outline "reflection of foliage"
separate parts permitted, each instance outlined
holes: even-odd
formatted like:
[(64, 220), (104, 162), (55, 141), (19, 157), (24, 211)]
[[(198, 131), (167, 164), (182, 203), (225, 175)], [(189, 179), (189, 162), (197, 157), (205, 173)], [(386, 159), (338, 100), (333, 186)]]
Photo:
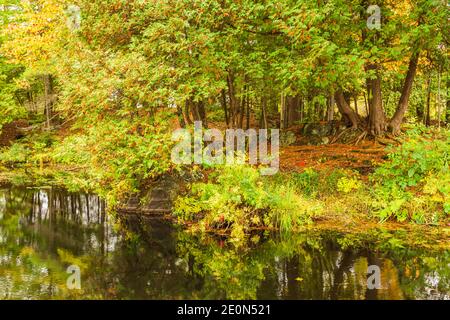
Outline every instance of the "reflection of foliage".
[(2, 258), (0, 264), (0, 298), (5, 299), (9, 299), (38, 298), (67, 297), (71, 297), (65, 285), (65, 281), (67, 276), (62, 264), (54, 257), (42, 254), (30, 246), (25, 246), (19, 241), (11, 241), (9, 238), (21, 239), (27, 236), (24, 230), (21, 230), (19, 223), (19, 216), (11, 216), (0, 219), (0, 233), (5, 237), (0, 248), (0, 255)]
[[(0, 192), (0, 206), (0, 298), (9, 299), (37, 298), (41, 299), (58, 298), (70, 299), (83, 297), (90, 298), (83, 289), (78, 291), (69, 290), (66, 285), (66, 281), (69, 275), (66, 271), (67, 266), (73, 264), (79, 266), (82, 271), (90, 269), (91, 260), (89, 256), (77, 256), (71, 253), (72, 247), (61, 248), (54, 245), (55, 239), (60, 238), (58, 231), (65, 230), (70, 224), (72, 231), (76, 225), (82, 231), (77, 234), (82, 236), (86, 231), (76, 223), (72, 224), (62, 219), (53, 220), (53, 228), (43, 216), (33, 217), (36, 213), (33, 209), (34, 202), (29, 202), (31, 198), (35, 199), (32, 192)], [(34, 217), (35, 222), (30, 224)], [(67, 245), (58, 241), (62, 245)]]
[[(233, 241), (203, 234), (197, 235), (179, 230), (162, 221), (144, 221), (143, 217), (122, 219), (117, 231), (108, 230), (107, 224), (100, 215), (97, 221), (94, 212), (90, 212), (90, 223), (84, 220), (86, 212), (62, 212), (46, 215), (32, 210), (32, 199), (36, 199), (35, 191), (0, 192), (0, 298), (83, 298), (120, 299), (124, 298), (179, 299), (358, 299), (446, 298), (450, 289), (450, 252), (446, 250), (435, 250), (418, 235), (407, 232), (392, 233), (385, 230), (367, 232), (363, 235), (312, 230), (307, 232), (287, 234), (254, 233), (238, 245)], [(82, 271), (82, 292), (70, 291), (65, 286), (67, 277), (66, 268), (72, 264), (78, 265)], [(380, 266), (384, 288), (375, 292), (366, 289), (367, 267), (374, 264)]]
[[(374, 234), (363, 235), (346, 235), (334, 233), (313, 234), (293, 234), (288, 237), (263, 239), (254, 249), (242, 246), (236, 247), (223, 240), (206, 237), (202, 239), (181, 233), (178, 245), (179, 254), (192, 263), (194, 272), (205, 279), (202, 296), (211, 296), (231, 299), (280, 298), (313, 298), (318, 299), (341, 298), (360, 299), (371, 298), (372, 292), (366, 290), (367, 267), (371, 264), (378, 264), (382, 270), (382, 279), (385, 283), (385, 288), (374, 295), (380, 299), (419, 298), (427, 298), (429, 293), (423, 291), (433, 280), (438, 282), (438, 292), (445, 292), (450, 289), (448, 265), (450, 258), (448, 250), (444, 255), (439, 251), (426, 254), (421, 250), (413, 250), (402, 245), (403, 241), (388, 233), (377, 242)], [(273, 296), (274, 292), (278, 292), (278, 296)]]

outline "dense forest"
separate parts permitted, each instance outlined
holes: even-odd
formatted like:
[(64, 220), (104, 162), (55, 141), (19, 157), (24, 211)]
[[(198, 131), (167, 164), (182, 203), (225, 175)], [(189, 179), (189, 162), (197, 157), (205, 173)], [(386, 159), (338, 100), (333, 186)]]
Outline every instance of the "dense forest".
[[(34, 1), (1, 1), (0, 107), (1, 179), (8, 182), (41, 184), (50, 181), (74, 190), (94, 191), (106, 198), (111, 207), (119, 207), (166, 176), (182, 176), (188, 171), (188, 182), (177, 194), (173, 210), (181, 221), (200, 221), (200, 228), (231, 228), (236, 238), (257, 226), (289, 229), (333, 212), (355, 213), (385, 221), (392, 219), (422, 223), (443, 223), (450, 212), (448, 167), (450, 106), (448, 97), (449, 79), (449, 14), (446, 1), (430, 0), (226, 1), (169, 0), (135, 1), (93, 1), (38, 0)], [(253, 165), (182, 165), (171, 162), (172, 134), (178, 127), (190, 130), (200, 121), (203, 129), (280, 129), (281, 171), (273, 177), (262, 177)]]
[(450, 111), (449, 88), (450, 5), (445, 0), (0, 0), (0, 299), (450, 299)]

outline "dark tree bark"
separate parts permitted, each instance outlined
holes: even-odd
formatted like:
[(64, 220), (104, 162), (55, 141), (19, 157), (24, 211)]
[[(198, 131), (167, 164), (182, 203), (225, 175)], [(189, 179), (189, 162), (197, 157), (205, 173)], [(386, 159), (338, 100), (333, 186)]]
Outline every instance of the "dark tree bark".
[(246, 118), (246, 129), (248, 130), (250, 126), (250, 111), (251, 105), (250, 100), (251, 100), (249, 95), (247, 98)]
[(415, 52), (412, 56), (410, 60), (408, 70), (402, 90), (401, 96), (398, 105), (397, 109), (394, 115), (389, 124), (390, 130), (395, 134), (399, 132), (402, 123), (406, 112), (408, 108), (409, 100), (411, 93), (414, 80), (416, 74), (419, 56), (419, 52)]
[(379, 73), (379, 65), (370, 65), (367, 70), (375, 70), (376, 74), (376, 79), (368, 79), (369, 105), (369, 112), (368, 129), (369, 133), (375, 136), (381, 135), (385, 132), (386, 128), (386, 119), (383, 108), (382, 102), (381, 81), (381, 77)]
[(225, 120), (228, 128), (229, 126), (230, 120), (228, 114), (228, 110), (227, 103), (226, 94), (224, 90), (222, 90), (221, 93), (221, 97), (220, 102), (221, 100), (222, 107), (224, 111)]
[(416, 114), (418, 122), (419, 122), (423, 123), (424, 119), (425, 109), (424, 107), (426, 99), (424, 98), (421, 102), (416, 105)]
[(239, 118), (239, 128), (243, 128), (244, 119), (245, 113), (245, 107), (247, 102), (246, 102), (248, 98), (248, 88), (245, 84), (243, 94), (240, 105)]
[(232, 128), (235, 128), (237, 124), (237, 115), (239, 108), (239, 100), (236, 96), (235, 88), (234, 83), (234, 76), (232, 72), (229, 72), (227, 80), (228, 80), (228, 88), (230, 100), (230, 123)]
[(360, 121), (358, 115), (351, 108), (347, 102), (343, 93), (342, 90), (338, 90), (335, 94), (335, 98), (339, 111), (340, 112), (347, 123), (349, 125), (353, 128), (357, 128), (359, 124)]
[(305, 103), (304, 99), (302, 97), (300, 100), (300, 122), (303, 122), (304, 117)]
[(334, 95), (330, 96), (328, 100), (327, 117), (327, 121), (330, 122), (334, 120), (334, 116), (335, 100)]
[(365, 92), (364, 93), (364, 98), (365, 108), (366, 116), (370, 115), (369, 114), (369, 105), (367, 96)]
[(260, 126), (262, 129), (266, 129), (268, 128), (267, 113), (266, 115), (267, 99), (264, 97), (262, 97), (261, 100), (261, 111)]
[(183, 117), (186, 124), (189, 125), (193, 124), (193, 122), (190, 117), (190, 100), (187, 100), (185, 103), (184, 109), (183, 112)]
[(53, 100), (53, 93), (54, 95), (53, 86), (53, 79), (52, 75), (43, 75), (44, 88), (45, 110), (46, 122), (46, 124), (48, 131), (51, 127), (52, 110)]
[(177, 106), (177, 114), (178, 120), (179, 122), (181, 127), (184, 128), (186, 127), (186, 122), (183, 116), (183, 111), (181, 106)]
[(300, 106), (300, 97), (298, 96), (287, 96), (286, 99), (286, 110), (287, 116), (286, 114), (287, 122), (287, 127), (289, 127), (295, 124), (295, 122), (299, 121), (301, 116), (299, 108)]
[(201, 122), (202, 120), (202, 125), (206, 128), (208, 128), (208, 124), (207, 113), (205, 108), (205, 104), (204, 101), (200, 101), (196, 103), (198, 111), (200, 118)]

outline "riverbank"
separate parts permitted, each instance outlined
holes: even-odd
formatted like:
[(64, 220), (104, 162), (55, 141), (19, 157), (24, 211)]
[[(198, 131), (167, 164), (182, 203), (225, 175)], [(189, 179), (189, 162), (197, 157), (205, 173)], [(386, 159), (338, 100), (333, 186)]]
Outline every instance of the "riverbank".
[[(93, 192), (105, 199), (111, 210), (137, 214), (165, 217), (194, 231), (222, 234), (237, 242), (244, 241), (255, 230), (278, 230), (282, 232), (294, 232), (315, 226), (322, 229), (347, 230), (366, 232), (368, 226), (379, 227), (394, 230), (416, 228), (431, 237), (440, 237), (447, 246), (448, 230), (450, 226), (450, 179), (448, 160), (450, 135), (447, 129), (439, 131), (419, 127), (411, 130), (401, 138), (399, 146), (387, 148), (373, 142), (364, 142), (359, 145), (334, 144), (315, 146), (291, 146), (282, 148), (280, 158), (280, 172), (274, 176), (261, 176), (258, 169), (247, 166), (189, 167), (168, 169), (156, 178), (135, 176), (121, 181), (114, 168), (91, 166), (89, 161), (98, 157), (95, 150), (84, 150), (84, 155), (77, 157), (87, 159), (84, 163), (71, 161), (67, 154), (73, 155), (79, 146), (43, 135), (38, 138), (54, 141), (38, 149), (35, 142), (17, 142), (0, 152), (0, 183), (9, 183), (20, 186), (60, 186), (72, 192)], [(127, 159), (118, 159), (120, 164)]]

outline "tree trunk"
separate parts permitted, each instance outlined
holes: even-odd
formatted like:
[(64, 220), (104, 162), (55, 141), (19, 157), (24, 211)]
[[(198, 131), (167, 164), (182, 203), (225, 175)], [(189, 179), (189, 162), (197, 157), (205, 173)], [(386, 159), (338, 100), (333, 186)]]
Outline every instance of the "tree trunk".
[(239, 99), (237, 99), (235, 90), (234, 81), (234, 76), (232, 72), (229, 72), (228, 77), (228, 88), (230, 100), (230, 123), (232, 128), (235, 128), (237, 124), (237, 115), (239, 108)]
[(240, 105), (239, 120), (239, 128), (243, 128), (245, 113), (245, 107), (247, 102), (246, 102), (248, 98), (248, 89), (247, 85), (244, 85), (243, 95), (241, 101)]
[(366, 116), (370, 115), (369, 114), (369, 105), (367, 96), (365, 92), (364, 93), (364, 98), (365, 108)]
[(353, 128), (357, 128), (359, 123), (359, 119), (357, 115), (351, 108), (347, 102), (342, 91), (343, 90), (338, 90), (335, 94), (335, 99), (339, 110), (342, 115), (348, 124)]
[(266, 129), (268, 128), (268, 124), (266, 111), (267, 101), (265, 97), (264, 96), (261, 100), (261, 116), (260, 127), (264, 129)]
[(250, 96), (248, 96), (247, 99), (246, 117), (246, 129), (248, 130), (250, 126), (250, 111), (251, 105), (250, 100)]
[(207, 113), (205, 107), (204, 101), (200, 101), (198, 102), (197, 103), (197, 107), (201, 122), (202, 121), (203, 128), (208, 128), (207, 115)]
[(382, 101), (381, 81), (381, 77), (379, 73), (379, 65), (371, 65), (367, 68), (370, 70), (375, 70), (377, 75), (375, 79), (371, 79), (368, 81), (369, 97), (369, 114), (368, 129), (369, 133), (375, 136), (380, 135), (385, 132), (386, 128), (386, 119), (383, 108)]
[(330, 122), (334, 120), (334, 113), (335, 103), (335, 99), (333, 95), (331, 95), (328, 100), (327, 117), (327, 121)]
[(44, 91), (45, 107), (46, 125), (48, 130), (50, 130), (51, 126), (52, 109), (53, 99), (53, 79), (51, 75), (45, 75), (43, 76), (44, 86)]
[(300, 97), (298, 96), (287, 96), (286, 99), (286, 110), (287, 116), (286, 114), (287, 122), (287, 127), (289, 127), (295, 124), (300, 118), (299, 106), (300, 104)]
[(403, 87), (401, 95), (396, 112), (395, 113), (389, 124), (389, 127), (394, 134), (398, 133), (400, 130), (401, 124), (403, 121), (404, 116), (407, 110), (414, 80), (416, 74), (419, 56), (419, 52), (415, 52), (412, 56), (410, 60), (408, 70)]
[(183, 112), (182, 107), (177, 105), (177, 115), (179, 123), (181, 128), (185, 128), (186, 126), (186, 122), (183, 116)]
[(222, 107), (224, 111), (224, 112), (225, 119), (226, 123), (228, 129), (230, 121), (228, 114), (228, 109), (227, 105), (226, 96), (225, 90), (221, 90), (221, 101)]
[(281, 100), (280, 115), (280, 129), (284, 129), (287, 127), (286, 118), (287, 120), (286, 109), (286, 101), (285, 96), (282, 92), (281, 96)]
[(300, 103), (300, 122), (303, 123), (304, 118), (305, 102), (303, 98), (301, 98)]
[(449, 124), (450, 124), (450, 101), (449, 96), (450, 78), (448, 74), (447, 73), (447, 78), (446, 85), (447, 93), (446, 97), (447, 101), (446, 102), (446, 123)]
[(427, 81), (427, 94), (426, 111), (425, 122), (426, 126), (430, 126), (431, 124), (430, 112), (431, 98), (431, 89), (432, 79), (431, 74), (430, 74)]
[(185, 103), (184, 109), (183, 112), (183, 117), (186, 124), (189, 125), (193, 124), (193, 123), (190, 117), (190, 102), (188, 99)]

